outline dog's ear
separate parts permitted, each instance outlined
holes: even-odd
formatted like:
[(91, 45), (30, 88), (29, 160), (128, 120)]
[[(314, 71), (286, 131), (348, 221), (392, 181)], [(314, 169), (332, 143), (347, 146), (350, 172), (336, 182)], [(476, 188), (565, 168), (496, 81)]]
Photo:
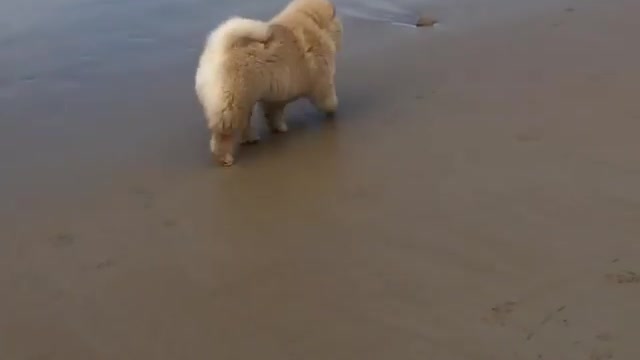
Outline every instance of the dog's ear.
[(274, 37), (274, 33), (272, 29), (270, 29), (269, 33), (268, 31), (268, 36), (264, 39), (263, 43), (267, 43), (272, 41)]
[(297, 6), (295, 9), (309, 18), (321, 28), (326, 29), (330, 22), (334, 20), (337, 14), (335, 4), (329, 0), (298, 0), (299, 2), (294, 1), (293, 3)]
[(260, 41), (259, 42), (265, 45), (271, 42), (274, 38), (274, 32), (273, 25), (269, 25), (269, 26), (266, 38), (265, 38)]

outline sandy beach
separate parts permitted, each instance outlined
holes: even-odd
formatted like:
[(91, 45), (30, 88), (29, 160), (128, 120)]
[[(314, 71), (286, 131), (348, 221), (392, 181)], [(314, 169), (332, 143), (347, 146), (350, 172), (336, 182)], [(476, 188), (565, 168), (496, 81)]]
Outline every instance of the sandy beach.
[[(229, 14), (267, 18), (287, 1), (237, 2), (228, 0), (140, 1), (55, 0), (44, 7), (33, 1), (12, 0), (0, 8), (0, 360), (286, 360), (426, 359), (453, 360), (637, 360), (640, 356), (636, 338), (640, 328), (640, 88), (639, 3), (631, 0), (526, 0), (337, 1), (345, 22), (345, 48), (338, 60), (339, 115), (332, 122), (323, 119), (303, 101), (289, 108), (290, 134), (264, 135), (261, 144), (243, 149), (236, 166), (226, 170), (211, 164), (206, 126), (193, 89), (193, 77), (204, 36)], [(435, 27), (418, 29), (402, 25), (423, 12), (440, 21)]]

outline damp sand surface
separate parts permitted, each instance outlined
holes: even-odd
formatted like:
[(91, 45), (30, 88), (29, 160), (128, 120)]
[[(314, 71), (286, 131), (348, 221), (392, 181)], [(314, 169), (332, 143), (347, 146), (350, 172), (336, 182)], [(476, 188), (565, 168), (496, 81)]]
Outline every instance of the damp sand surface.
[[(6, 360), (270, 359), (523, 359), (637, 359), (640, 242), (640, 101), (640, 50), (631, 45), (640, 29), (637, 1), (571, 1), (455, 0), (424, 2), (338, 2), (346, 27), (345, 51), (338, 58), (339, 115), (326, 122), (304, 102), (289, 108), (291, 132), (278, 137), (264, 133), (263, 143), (242, 150), (236, 166), (225, 170), (212, 165), (207, 151), (208, 135), (192, 88), (195, 65), (206, 31), (231, 13), (266, 18), (283, 2), (187, 1), (79, 1), (21, 2), (10, 0), (0, 4), (0, 356)], [(425, 14), (439, 21), (435, 27), (397, 26)]]

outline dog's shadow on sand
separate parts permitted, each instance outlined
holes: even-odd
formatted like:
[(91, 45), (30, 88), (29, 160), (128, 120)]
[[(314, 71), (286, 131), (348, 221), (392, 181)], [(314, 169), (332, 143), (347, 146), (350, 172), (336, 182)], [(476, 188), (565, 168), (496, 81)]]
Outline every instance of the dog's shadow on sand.
[[(366, 126), (353, 122), (367, 119), (380, 110), (379, 106), (383, 106), (383, 99), (377, 98), (374, 94), (364, 91), (355, 91), (349, 93), (341, 94), (339, 107), (337, 112), (333, 117), (328, 117), (316, 108), (306, 99), (299, 100), (287, 106), (285, 113), (289, 131), (280, 134), (272, 133), (266, 128), (263, 112), (257, 107), (253, 114), (252, 121), (257, 128), (261, 139), (257, 144), (245, 145), (240, 146), (238, 160), (243, 163), (255, 161), (274, 152), (284, 151), (290, 147), (296, 147), (298, 142), (311, 139), (320, 141), (319, 137), (323, 137), (323, 150), (327, 156), (334, 151), (328, 148), (339, 143), (339, 130), (345, 126)], [(384, 99), (388, 101), (388, 96)]]
[[(422, 102), (429, 101), (430, 95), (444, 82), (442, 76), (430, 70), (418, 76), (409, 71), (387, 75), (389, 65), (381, 58), (376, 58), (364, 64), (345, 63), (338, 70), (337, 79), (350, 79), (349, 75), (355, 73), (359, 74), (356, 80), (338, 82), (337, 92), (339, 99), (338, 110), (334, 117), (328, 118), (307, 100), (302, 99), (288, 105), (285, 114), (289, 130), (283, 134), (273, 134), (266, 128), (263, 111), (257, 106), (253, 114), (252, 121), (259, 131), (261, 140), (256, 145), (241, 145), (238, 150), (236, 167), (253, 166), (263, 162), (273, 163), (271, 158), (275, 156), (296, 159), (304, 164), (309, 164), (312, 159), (299, 154), (289, 154), (307, 146), (309, 141), (318, 142), (325, 159), (332, 157), (339, 162), (344, 158), (342, 151), (347, 151), (346, 142), (362, 142), (361, 133), (368, 128), (384, 125), (403, 117), (402, 113), (394, 113), (394, 109), (400, 108), (417, 101)], [(407, 56), (406, 66), (410, 67), (418, 60)], [(363, 74), (383, 74), (379, 76), (364, 76)]]
[[(305, 100), (301, 100), (287, 106), (285, 116), (287, 120), (288, 130), (286, 133), (272, 133), (266, 126), (263, 112), (259, 110), (254, 111), (252, 118), (252, 122), (259, 132), (260, 139), (257, 143), (241, 145), (238, 150), (238, 160), (244, 164), (250, 162), (259, 161), (267, 157), (274, 153), (282, 153), (286, 152), (288, 148), (296, 147), (302, 140), (310, 138), (314, 138), (320, 135), (331, 135), (336, 129), (336, 122), (339, 121), (339, 115), (333, 118), (329, 118), (315, 108)], [(329, 153), (331, 152), (325, 144), (324, 149)], [(327, 143), (331, 143), (330, 139)]]
[[(340, 150), (345, 148), (340, 145), (360, 132), (359, 128), (366, 128), (389, 120), (383, 114), (389, 111), (389, 103), (393, 103), (396, 96), (404, 97), (403, 91), (395, 91), (392, 84), (387, 84), (385, 91), (373, 91), (365, 83), (345, 83), (343, 87), (337, 88), (340, 101), (337, 113), (332, 117), (327, 117), (306, 99), (301, 99), (287, 106), (285, 114), (289, 130), (285, 133), (279, 134), (271, 133), (266, 127), (263, 112), (257, 107), (253, 114), (252, 121), (260, 133), (260, 140), (257, 144), (247, 145), (241, 145), (238, 150), (238, 162), (235, 166), (254, 164), (280, 153), (285, 157), (288, 152), (304, 146), (305, 141), (322, 142), (321, 148), (325, 158), (333, 156), (337, 162), (341, 160)], [(306, 164), (311, 160), (298, 159)], [(297, 158), (298, 154), (289, 156)], [(357, 141), (361, 139), (351, 139)]]

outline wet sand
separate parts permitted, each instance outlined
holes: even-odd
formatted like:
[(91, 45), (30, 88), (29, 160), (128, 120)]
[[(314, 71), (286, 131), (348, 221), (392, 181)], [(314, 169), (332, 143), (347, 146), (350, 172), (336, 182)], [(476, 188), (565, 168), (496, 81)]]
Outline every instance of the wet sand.
[(290, 108), (292, 132), (283, 136), (266, 136), (260, 145), (243, 149), (236, 166), (226, 170), (211, 165), (204, 122), (193, 92), (193, 74), (204, 33), (231, 12), (266, 18), (281, 2), (257, 6), (195, 0), (179, 2), (94, 3), (80, 0), (21, 20), (24, 8), (4, 17), (0, 51), (0, 360), (242, 359), (510, 359), (637, 359), (640, 303), (640, 101), (640, 50), (633, 46), (640, 6), (631, 0), (544, 2), (495, 0), (457, 0), (420, 5), (401, 3), (399, 9), (421, 9), (441, 21), (435, 28), (419, 29), (389, 24), (411, 14), (341, 2), (346, 17), (346, 48), (339, 60), (340, 113), (335, 121), (324, 121), (304, 103)]

